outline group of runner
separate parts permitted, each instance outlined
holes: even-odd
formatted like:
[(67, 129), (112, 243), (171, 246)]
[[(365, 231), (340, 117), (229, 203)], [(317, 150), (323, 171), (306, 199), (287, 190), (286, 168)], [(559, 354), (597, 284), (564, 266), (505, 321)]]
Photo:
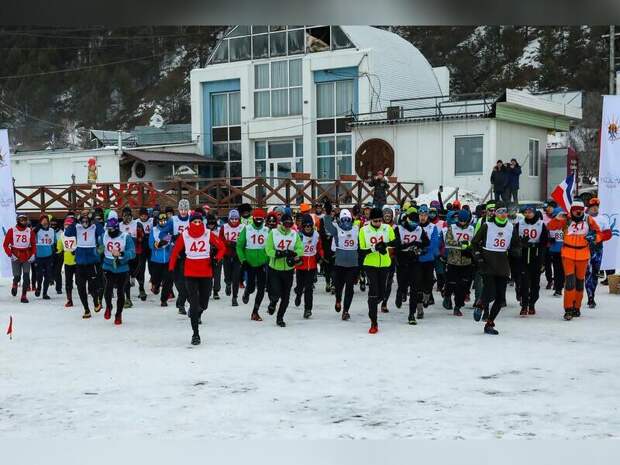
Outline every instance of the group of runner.
[(172, 208), (139, 209), (136, 219), (130, 207), (118, 212), (99, 208), (66, 215), (62, 222), (43, 214), (33, 227), (26, 215), (18, 214), (16, 225), (7, 231), (3, 248), (12, 261), (13, 274), (12, 295), (17, 297), (21, 281), (21, 302), (28, 303), (28, 292), (47, 300), (52, 287), (62, 295), (63, 269), (67, 308), (73, 306), (73, 281), (86, 319), (105, 306), (104, 317), (121, 326), (123, 309), (132, 307), (132, 288), (137, 286), (139, 299), (147, 300), (145, 275), (148, 268), (150, 290), (165, 308), (172, 299), (179, 313), (190, 316), (193, 346), (201, 343), (199, 326), (210, 299), (219, 300), (224, 274), (224, 291), (234, 308), (239, 306), (239, 292), (243, 304), (251, 304), (250, 320), (262, 322), (261, 309), (267, 294), (267, 314), (276, 315), (276, 324), (283, 328), (292, 290), (296, 307), (303, 305), (303, 318), (311, 318), (319, 273), (324, 279), (326, 292), (334, 295), (334, 308), (343, 321), (349, 320), (355, 286), (367, 294), (370, 334), (378, 333), (378, 312), (388, 313), (391, 294), (398, 309), (408, 302), (408, 323), (414, 325), (425, 316), (425, 309), (434, 304), (433, 291), (435, 285), (442, 296), (442, 306), (461, 318), (466, 302), (472, 301), (475, 321), (484, 320), (484, 333), (498, 334), (495, 323), (500, 311), (506, 304), (506, 288), (511, 282), (515, 287), (521, 317), (535, 315), (543, 271), (555, 296), (564, 296), (564, 319), (579, 317), (585, 289), (589, 307), (593, 308), (601, 261), (602, 243), (612, 237), (610, 227), (598, 213), (598, 199), (591, 199), (587, 207), (577, 199), (566, 213), (552, 201), (545, 202), (543, 212), (528, 204), (518, 211), (500, 202), (491, 201), (472, 209), (456, 200), (444, 206), (440, 199), (419, 206), (412, 200), (396, 206), (335, 207), (330, 204), (301, 204), (296, 211), (282, 205), (268, 211), (243, 204), (220, 218), (207, 205), (190, 210), (189, 200), (182, 199), (175, 213)]

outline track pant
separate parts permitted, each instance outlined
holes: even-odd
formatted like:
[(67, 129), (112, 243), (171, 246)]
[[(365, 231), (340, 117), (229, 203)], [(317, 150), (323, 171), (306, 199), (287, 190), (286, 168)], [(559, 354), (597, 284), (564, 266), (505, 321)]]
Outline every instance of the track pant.
[[(353, 298), (355, 280), (359, 272), (358, 267), (344, 267), (335, 265), (333, 269), (333, 283), (335, 287), (335, 292), (336, 302), (338, 303), (342, 302), (343, 306), (343, 311), (348, 312)], [(344, 288), (344, 301), (342, 301), (343, 290)]]
[(89, 310), (88, 299), (88, 293), (92, 296), (94, 304), (97, 305), (98, 287), (96, 276), (97, 274), (95, 264), (81, 265), (77, 264), (75, 270), (76, 285), (79, 297), (84, 309)]
[(173, 273), (168, 270), (168, 263), (157, 263), (151, 261), (149, 267), (151, 271), (151, 282), (153, 286), (160, 289), (160, 302), (167, 302), (168, 296), (171, 294), (173, 285), (174, 277)]
[(76, 267), (76, 265), (72, 265), (64, 264), (65, 280), (65, 289), (66, 295), (68, 300), (72, 301), (72, 294), (73, 284)]
[(209, 298), (211, 293), (213, 282), (213, 278), (193, 277), (185, 277), (186, 291), (190, 306), (190, 317), (192, 330), (194, 335), (199, 335), (199, 323), (202, 313), (208, 308)]
[(241, 264), (237, 256), (226, 256), (223, 261), (224, 261), (223, 265), (224, 273), (225, 284), (232, 287), (232, 295), (235, 299), (238, 295), (239, 287), (241, 276)]
[(30, 287), (30, 279), (31, 263), (27, 261), (23, 262), (17, 260), (11, 262), (12, 271), (13, 277), (13, 282), (16, 286), (22, 279), (22, 274), (23, 276), (22, 294), (26, 294)]
[(264, 298), (265, 292), (267, 275), (266, 272), (266, 265), (262, 265), (257, 267), (253, 267), (248, 264), (246, 267), (247, 275), (247, 284), (244, 293), (249, 296), (256, 291), (253, 310), (257, 312)]
[(579, 310), (581, 307), (584, 290), (585, 275), (588, 264), (588, 260), (578, 261), (562, 257), (562, 260), (565, 276), (564, 308), (569, 310), (573, 308)]
[(103, 302), (105, 286), (105, 280), (106, 282), (105, 274), (103, 268), (102, 263), (95, 263), (96, 276), (96, 280), (97, 286), (96, 293), (98, 302)]
[(386, 289), (387, 279), (389, 272), (389, 267), (378, 267), (364, 266), (364, 270), (368, 281), (368, 303), (369, 317), (373, 325), (377, 325), (377, 307), (379, 303), (383, 301)]
[(115, 273), (109, 271), (105, 271), (105, 285), (104, 296), (106, 307), (111, 309), (113, 308), (112, 301), (112, 295), (114, 290), (116, 290), (116, 309), (115, 316), (120, 316), (123, 310), (125, 301), (125, 295), (124, 291), (126, 283), (129, 278), (129, 272)]
[(57, 253), (53, 255), (54, 257), (53, 264), (54, 262), (53, 271), (53, 280), (55, 285), (55, 289), (58, 295), (62, 293), (62, 274), (63, 264), (64, 258), (62, 253)]
[(386, 280), (386, 287), (382, 302), (381, 301), (382, 306), (387, 306), (387, 303), (390, 297), (395, 274), (396, 264), (396, 260), (392, 258), (392, 263), (389, 269), (388, 274)]
[(185, 282), (184, 269), (185, 258), (178, 258), (174, 271), (174, 282), (177, 292), (176, 307), (179, 309), (184, 309), (187, 301), (187, 290)]
[[(419, 262), (420, 274), (420, 283), (418, 287), (424, 295), (424, 299), (431, 295), (434, 283), (434, 279), (433, 272), (435, 268), (435, 262), (431, 261), (426, 262)], [(440, 262), (438, 259), (437, 261), (439, 264)], [(438, 278), (439, 280), (439, 273)]]
[(140, 253), (142, 254), (137, 254), (135, 259), (137, 263), (136, 262), (136, 267), (133, 275), (138, 282), (139, 287), (139, 291), (144, 291), (146, 265), (148, 260), (146, 252)]
[(545, 269), (545, 276), (547, 283), (549, 283), (553, 281), (554, 274), (554, 270), (551, 258), (551, 254), (546, 254), (545, 257), (545, 263), (544, 261)]
[(223, 265), (221, 260), (217, 261), (212, 257), (211, 261), (213, 276), (213, 285), (212, 287), (213, 293), (218, 293), (221, 289), (221, 283), (222, 267)]
[(294, 274), (294, 270), (276, 270), (272, 268), (268, 269), (269, 291), (270, 306), (276, 306), (279, 300), (279, 306), (277, 312), (277, 320), (282, 320), (289, 304), (290, 292), (293, 282)]
[(295, 295), (303, 295), (304, 299), (304, 310), (312, 310), (313, 304), (313, 287), (317, 273), (317, 269), (308, 270), (304, 270), (296, 269), (296, 278)]
[[(434, 267), (437, 280), (437, 286), (438, 290), (443, 291), (446, 283), (446, 265), (441, 259), (436, 259), (433, 263), (434, 263)], [(430, 290), (432, 291), (432, 284)]]
[(602, 249), (591, 252), (591, 256), (586, 273), (585, 280), (585, 286), (588, 298), (589, 300), (594, 298), (599, 279), (598, 275), (600, 270), (602, 258)]
[(332, 255), (330, 256), (325, 256), (323, 261), (321, 265), (321, 270), (323, 274), (325, 279), (326, 287), (333, 285), (334, 279), (333, 275), (334, 263), (334, 256)]
[(37, 275), (36, 287), (37, 291), (43, 290), (43, 294), (47, 295), (50, 283), (52, 281), (54, 268), (54, 258), (52, 254), (51, 256), (47, 257), (36, 257)]
[(494, 322), (500, 312), (502, 304), (506, 298), (506, 289), (509, 277), (486, 274), (482, 274), (483, 282), (482, 302), (484, 307), (488, 308), (492, 301), (492, 305), (489, 312), (488, 322)]
[(519, 300), (521, 295), (522, 271), (523, 265), (520, 258), (518, 257), (509, 256), (510, 277), (510, 281), (514, 282), (516, 295)]
[(540, 263), (536, 261), (529, 264), (521, 264), (520, 289), (520, 300), (522, 308), (534, 308), (540, 294), (540, 277), (541, 273), (540, 268)]
[(461, 309), (465, 304), (465, 297), (471, 286), (472, 272), (472, 265), (460, 266), (448, 264), (447, 269), (446, 296), (451, 297), (453, 294), (455, 298), (454, 300), (455, 308)]
[(565, 278), (562, 260), (560, 252), (551, 252), (547, 255), (551, 255), (553, 274), (556, 278), (553, 285), (554, 291), (559, 293), (563, 290)]

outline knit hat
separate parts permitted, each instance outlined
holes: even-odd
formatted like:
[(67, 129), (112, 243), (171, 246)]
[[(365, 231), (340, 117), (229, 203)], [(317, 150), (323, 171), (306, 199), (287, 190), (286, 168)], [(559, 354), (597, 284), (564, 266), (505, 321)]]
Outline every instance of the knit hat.
[(580, 200), (574, 200), (570, 207), (572, 209), (570, 210), (577, 209), (584, 209), (585, 207), (584, 202)]
[(439, 209), (438, 208), (440, 207), (440, 204), (438, 200), (434, 200), (430, 202), (430, 207)]
[(457, 210), (461, 208), (461, 202), (457, 199), (452, 202), (452, 205), (453, 209), (457, 209)]
[(119, 223), (117, 218), (108, 218), (106, 225), (107, 228), (110, 229), (116, 229), (119, 227)]
[(300, 212), (303, 213), (309, 212), (311, 209), (311, 205), (307, 203), (302, 203), (300, 206)]
[(259, 208), (257, 208), (253, 210), (252, 215), (255, 218), (263, 218), (263, 220), (266, 216), (266, 212), (263, 209)]
[(107, 219), (110, 220), (108, 219), (114, 218), (118, 219), (118, 215), (116, 211), (115, 210), (111, 210), (108, 215)]
[(417, 208), (412, 206), (409, 207), (409, 208), (405, 210), (405, 212), (407, 216), (412, 215), (418, 214), (419, 212)]
[(565, 213), (563, 209), (559, 207), (555, 207), (557, 208), (554, 208), (551, 216), (554, 218), (561, 214)]
[(370, 214), (370, 220), (377, 219), (382, 219), (383, 215), (382, 210), (378, 208), (374, 207), (376, 208), (372, 208)]
[(388, 206), (384, 206), (382, 210), (382, 213), (383, 215), (388, 214), (392, 216), (394, 216), (394, 213), (392, 207)]
[(283, 223), (287, 221), (288, 221), (292, 222), (293, 220), (292, 215), (289, 213), (283, 213), (281, 217), (281, 222)]
[(201, 213), (199, 212), (193, 212), (190, 217), (190, 221), (193, 221), (197, 219), (200, 220), (203, 218)]
[(471, 214), (469, 211), (465, 210), (460, 210), (457, 217), (457, 221), (461, 223), (469, 223), (469, 222), (471, 218)]
[(340, 220), (344, 219), (345, 218), (352, 219), (352, 217), (351, 212), (347, 209), (346, 208), (341, 210), (339, 216)]
[(68, 217), (64, 219), (64, 226), (68, 226), (74, 224), (75, 220), (73, 217)]
[(423, 204), (418, 207), (418, 213), (423, 214), (427, 214), (429, 213), (429, 209), (428, 205), (424, 204)]
[(229, 221), (231, 219), (238, 219), (240, 218), (239, 211), (235, 209), (231, 209), (229, 212), (228, 217)]
[(309, 225), (313, 226), (314, 224), (314, 222), (312, 216), (308, 214), (304, 214), (302, 218), (302, 225), (305, 226)]
[(178, 209), (181, 210), (189, 210), (190, 208), (190, 204), (188, 200), (186, 199), (181, 199), (178, 204)]

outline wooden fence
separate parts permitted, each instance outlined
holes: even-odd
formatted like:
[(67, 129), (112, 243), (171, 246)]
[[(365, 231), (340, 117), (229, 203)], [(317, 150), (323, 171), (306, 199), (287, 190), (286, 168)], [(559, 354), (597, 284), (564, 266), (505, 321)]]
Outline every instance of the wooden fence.
[[(324, 202), (329, 199), (334, 205), (349, 205), (371, 203), (373, 198), (373, 188), (361, 180), (318, 180), (314, 179), (298, 180), (287, 178), (267, 179), (266, 178), (240, 178), (197, 179), (193, 180), (123, 183), (77, 184), (40, 186), (14, 186), (15, 199), (17, 211), (32, 214), (49, 213), (53, 214), (97, 207), (118, 209), (128, 206), (133, 209), (158, 205), (163, 208), (169, 206), (176, 208), (180, 199), (187, 198), (193, 207), (206, 204), (220, 211), (238, 206), (242, 203), (263, 207), (278, 205), (298, 205), (304, 202)], [(388, 180), (387, 203), (394, 204), (418, 196), (421, 192), (422, 183), (411, 183)]]

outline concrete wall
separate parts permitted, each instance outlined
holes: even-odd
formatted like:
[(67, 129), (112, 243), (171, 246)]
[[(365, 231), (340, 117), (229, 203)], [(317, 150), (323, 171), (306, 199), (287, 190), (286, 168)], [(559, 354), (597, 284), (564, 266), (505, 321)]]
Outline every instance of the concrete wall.
[(120, 177), (119, 168), (119, 157), (114, 150), (103, 149), (95, 150), (73, 151), (64, 152), (56, 151), (45, 151), (14, 154), (11, 159), (12, 171), (16, 186), (47, 185), (72, 184), (71, 174), (75, 174), (75, 183), (85, 183), (87, 179), (87, 163), (90, 158), (97, 158), (98, 182), (119, 182)]

